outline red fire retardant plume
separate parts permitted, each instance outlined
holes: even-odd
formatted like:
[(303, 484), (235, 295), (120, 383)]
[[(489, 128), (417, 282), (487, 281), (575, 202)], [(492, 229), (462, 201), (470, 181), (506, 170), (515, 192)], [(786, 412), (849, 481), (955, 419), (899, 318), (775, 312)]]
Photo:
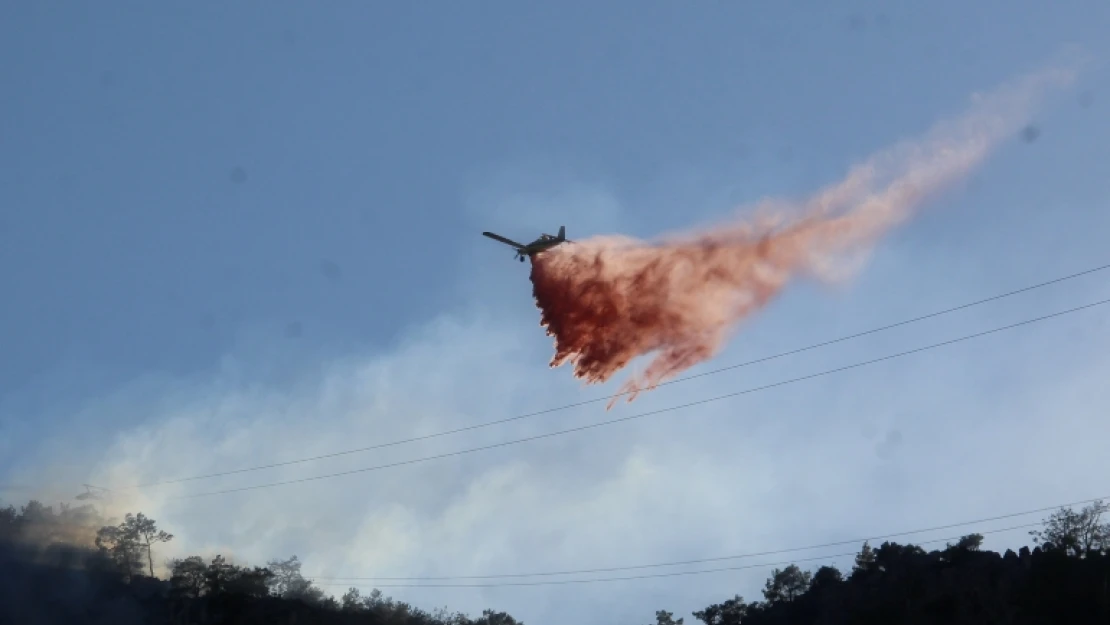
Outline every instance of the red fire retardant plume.
[(759, 203), (749, 218), (690, 235), (674, 236), (653, 242), (610, 236), (565, 243), (532, 258), (531, 280), (542, 327), (556, 340), (552, 368), (571, 362), (575, 376), (589, 383), (604, 383), (639, 355), (655, 354), (645, 371), (629, 380), (620, 391), (631, 400), (641, 391), (717, 355), (738, 323), (760, 310), (796, 276), (804, 275), (827, 281), (848, 277), (882, 236), (910, 217), (920, 203), (966, 178), (1001, 141), (1012, 138), (1026, 122), (1038, 95), (1050, 84), (1070, 80), (1071, 72), (1052, 70), (1032, 74), (988, 94), (978, 94), (969, 113), (936, 126), (921, 140), (899, 144), (855, 167), (846, 178), (803, 201), (767, 200)]

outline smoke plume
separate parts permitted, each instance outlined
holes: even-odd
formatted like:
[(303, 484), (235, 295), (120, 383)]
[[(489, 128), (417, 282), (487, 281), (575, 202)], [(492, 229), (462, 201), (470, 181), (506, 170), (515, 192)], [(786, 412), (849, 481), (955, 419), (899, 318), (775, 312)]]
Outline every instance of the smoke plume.
[(624, 384), (619, 393), (632, 401), (637, 394), (717, 354), (739, 322), (760, 310), (794, 278), (805, 276), (829, 282), (846, 279), (859, 268), (872, 246), (887, 232), (906, 221), (921, 204), (966, 178), (1003, 141), (1017, 135), (1047, 87), (1069, 83), (1074, 72), (1058, 69), (1035, 72), (986, 94), (974, 94), (971, 108), (959, 117), (939, 123), (919, 140), (902, 142), (853, 167), (844, 179), (803, 200), (767, 199), (750, 208), (748, 218), (694, 233), (670, 235), (652, 243), (621, 236), (603, 236), (561, 245), (533, 257), (531, 273), (533, 292), (545, 331), (556, 340), (552, 368), (571, 362), (575, 376), (587, 383), (603, 383), (638, 356), (656, 353), (644, 371)]

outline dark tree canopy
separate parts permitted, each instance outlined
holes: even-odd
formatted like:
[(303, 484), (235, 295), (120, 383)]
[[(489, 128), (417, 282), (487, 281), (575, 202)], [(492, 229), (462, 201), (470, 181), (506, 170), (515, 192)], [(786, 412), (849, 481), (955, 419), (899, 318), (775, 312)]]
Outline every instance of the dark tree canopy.
[(1052, 515), (1046, 522), (1042, 529), (1029, 532), (1037, 544), (1043, 548), (1054, 548), (1061, 549), (1072, 555), (1084, 555), (1090, 553), (1101, 552), (1110, 549), (1110, 520), (1104, 520), (1106, 513), (1110, 511), (1110, 504), (1106, 504), (1101, 501), (1097, 501), (1077, 512), (1069, 508), (1063, 508)]
[(382, 595), (376, 588), (366, 597), (352, 587), (339, 601), (300, 575), (301, 563), (296, 556), (271, 561), (264, 567), (242, 565), (217, 554), (208, 561), (196, 555), (168, 561), (168, 580), (154, 578), (155, 547), (174, 538), (143, 514), (127, 514), (121, 524), (106, 524), (90, 505), (75, 510), (62, 505), (59, 512), (34, 500), (18, 510), (13, 507), (0, 508), (0, 623), (35, 625), (179, 625), (303, 623), (326, 625), (524, 625), (506, 613), (487, 609), (477, 618), (440, 609), (430, 612)]
[[(107, 524), (91, 506), (54, 508), (33, 500), (24, 506), (0, 508), (0, 623), (89, 625), (96, 624), (144, 625), (312, 623), (323, 625), (523, 625), (506, 613), (488, 609), (476, 618), (442, 609), (428, 611), (385, 596), (377, 588), (366, 594), (354, 587), (334, 598), (302, 575), (298, 556), (272, 560), (262, 567), (235, 562), (219, 554), (207, 559), (195, 555), (169, 561), (165, 580), (154, 577), (155, 548), (174, 538), (141, 513), (126, 515), (121, 523)], [(848, 575), (829, 565), (808, 572), (795, 565), (772, 569), (762, 590), (763, 601), (746, 602), (739, 594), (690, 614), (703, 625), (1029, 625), (1110, 623), (1110, 525), (1106, 521), (1108, 505), (1098, 502), (1076, 511), (1064, 507), (1044, 520), (1042, 529), (1031, 532), (1036, 544), (1003, 554), (983, 550), (983, 535), (972, 533), (931, 552), (916, 545), (885, 542), (876, 547), (864, 542)], [(684, 625), (685, 618), (665, 610), (655, 610), (655, 625)]]
[(685, 619), (681, 618), (675, 619), (673, 613), (663, 610), (656, 611), (656, 623), (653, 625), (683, 625)]
[(791, 565), (783, 570), (775, 569), (765, 585), (763, 592), (765, 599), (769, 603), (791, 602), (804, 594), (808, 590), (812, 580), (812, 573), (803, 571), (795, 565)]
[(1038, 541), (1034, 548), (1001, 554), (982, 550), (983, 535), (973, 533), (930, 553), (915, 545), (886, 542), (876, 548), (864, 542), (847, 577), (834, 567), (822, 566), (810, 575), (793, 565), (773, 570), (763, 589), (765, 601), (746, 603), (739, 595), (691, 614), (704, 625), (873, 625), (904, 624), (925, 625), (1030, 625), (1110, 623), (1110, 526), (1103, 519), (1110, 506), (1097, 502), (1077, 512), (1064, 507), (1045, 520), (1043, 529), (1031, 533)]

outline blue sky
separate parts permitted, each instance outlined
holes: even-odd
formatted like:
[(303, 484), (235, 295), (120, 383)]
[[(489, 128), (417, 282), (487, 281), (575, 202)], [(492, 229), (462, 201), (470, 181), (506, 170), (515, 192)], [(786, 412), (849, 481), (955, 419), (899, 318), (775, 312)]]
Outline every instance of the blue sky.
[[(1051, 95), (1035, 116), (1036, 140), (1009, 140), (969, 181), (887, 238), (858, 279), (838, 292), (797, 284), (748, 326), (711, 368), (857, 331), (1105, 263), (1110, 193), (1110, 81), (1105, 65), (1110, 4), (1091, 0), (1052, 3), (711, 2), (407, 3), (9, 3), (0, 14), (0, 234), (0, 483), (5, 501), (66, 496), (71, 485), (124, 468), (160, 479), (301, 456), (599, 397), (546, 364), (551, 350), (530, 300), (525, 268), (477, 233), (488, 229), (521, 239), (565, 225), (571, 238), (614, 232), (645, 237), (721, 219), (765, 196), (801, 197), (841, 178), (852, 164), (965, 109), (971, 92), (993, 88), (1077, 43), (1095, 60), (1070, 88)], [(161, 501), (148, 503), (185, 550), (228, 548), (251, 560), (297, 552), (312, 572), (353, 571), (345, 546), (363, 543), (385, 574), (471, 574), (658, 561), (818, 542), (825, 538), (958, 520), (973, 506), (1030, 508), (1087, 496), (1081, 475), (1107, 468), (1042, 434), (1037, 451), (1014, 449), (971, 470), (964, 465), (1000, 446), (1030, 444), (1028, 436), (1062, 419), (1089, 433), (1106, 405), (1075, 393), (1096, 391), (1107, 370), (1105, 313), (1095, 310), (1000, 338), (753, 400), (764, 416), (736, 422), (741, 404), (706, 409), (696, 425), (655, 422), (457, 461), (299, 491), (322, 515), (274, 521), (290, 492), (260, 491), (235, 499), (236, 528), (215, 521), (216, 498), (190, 509)], [(421, 605), (506, 608), (527, 622), (648, 620), (659, 607), (685, 614), (738, 592), (755, 599), (765, 571), (679, 582), (621, 583), (567, 597), (557, 588), (394, 592)], [(625, 409), (660, 407), (980, 330), (1108, 296), (1099, 275), (1034, 294), (790, 360), (674, 386)], [(555, 427), (552, 422), (513, 426), (387, 454), (390, 458), (480, 444)], [(811, 516), (823, 497), (858, 504), (821, 524)], [(1002, 467), (1033, 459), (1023, 487)], [(600, 419), (596, 406), (551, 421)], [(807, 483), (807, 467), (817, 467), (832, 483)], [(976, 490), (951, 472), (954, 463), (979, 482)], [(496, 522), (473, 520), (497, 501)], [(332, 469), (300, 465), (283, 477)], [(350, 503), (351, 488), (366, 489), (366, 502)], [(1010, 403), (1033, 413), (1002, 418)]]

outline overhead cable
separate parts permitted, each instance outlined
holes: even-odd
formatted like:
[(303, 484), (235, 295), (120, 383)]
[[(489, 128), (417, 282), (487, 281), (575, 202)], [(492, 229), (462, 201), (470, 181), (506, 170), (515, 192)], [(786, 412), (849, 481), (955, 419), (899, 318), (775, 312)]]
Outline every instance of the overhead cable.
[[(610, 396), (581, 401), (538, 411), (408, 438), (346, 450), (297, 459), (174, 479), (147, 483), (129, 487), (124, 489), (139, 489), (208, 479), (293, 465), (382, 449), (485, 428), (590, 404), (607, 401), (634, 391), (626, 391)], [(728, 366), (659, 383), (656, 388), (675, 384), (793, 355), (944, 315), (1109, 269), (1110, 264), (1107, 264), (1022, 288), (898, 322), (768, 356)]]
[(335, 580), (386, 581), (421, 581), (517, 578), (592, 574), (708, 563), (790, 553), (856, 544), (956, 528), (964, 526), (980, 524), (1082, 505), (1110, 499), (1110, 495), (1105, 496), (989, 517), (924, 528), (813, 545), (733, 555), (678, 561), (614, 567), (493, 575), (473, 575), (406, 577), (328, 577), (316, 576), (312, 579)]
[(607, 426), (715, 402), (850, 370), (942, 347), (1051, 319), (1110, 303), (1110, 298), (1085, 305), (941, 342), (816, 373), (683, 404), (580, 426), (488, 445), (368, 467), (296, 479), (172, 497), (169, 499), (184, 499), (249, 491), (321, 480), (409, 465), (485, 451)]
[[(801, 562), (826, 561), (836, 558), (857, 556), (857, 552), (849, 552), (804, 558), (795, 560), (770, 563), (761, 563), (730, 567), (628, 576), (530, 582), (502, 582), (471, 584), (374, 584), (374, 588), (479, 588), (564, 585), (627, 581), (650, 579), (679, 577), (745, 570), (749, 569), (787, 566)], [(1037, 522), (1000, 529), (977, 532), (982, 535), (1012, 531), (1042, 525)], [(924, 545), (959, 540), (961, 536), (920, 542), (919, 545)], [(345, 583), (325, 583), (316, 585), (327, 586), (351, 586)]]

